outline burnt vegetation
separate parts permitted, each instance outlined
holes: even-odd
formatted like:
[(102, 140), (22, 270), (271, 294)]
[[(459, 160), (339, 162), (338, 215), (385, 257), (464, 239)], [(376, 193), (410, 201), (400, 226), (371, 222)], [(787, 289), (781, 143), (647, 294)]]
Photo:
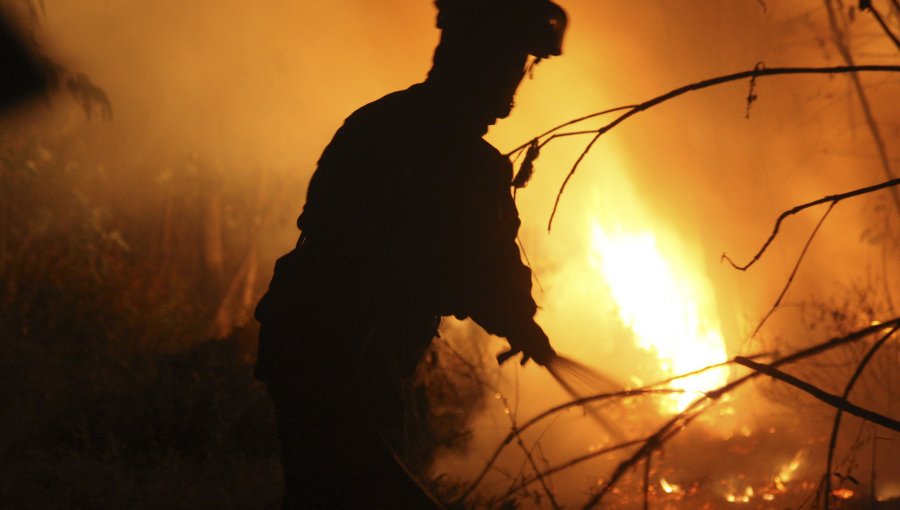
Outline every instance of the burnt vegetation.
[[(191, 151), (162, 166), (115, 158), (123, 168), (112, 167), (82, 136), (19, 119), (0, 124), (0, 403), (0, 506), (18, 508), (276, 508), (280, 477), (272, 410), (264, 392), (251, 375), (257, 333), (250, 314), (267, 278), (260, 252), (261, 238), (287, 222), (285, 177), (265, 168), (250, 193), (223, 164)], [(864, 497), (842, 499), (843, 489), (865, 494), (876, 471), (864, 464), (888, 430), (898, 431), (897, 367), (900, 363), (898, 297), (881, 278), (853, 285), (841, 295), (802, 302), (804, 338), (778, 338), (728, 363), (751, 368), (724, 386), (702, 395), (684, 410), (657, 423), (628, 422), (630, 412), (671, 391), (663, 381), (637, 388), (588, 394), (533, 417), (509, 415), (509, 433), (474, 480), (451, 480), (439, 475), (428, 483), (450, 508), (560, 508), (552, 477), (574, 466), (608, 455), (618, 455), (611, 471), (597, 474), (598, 484), (585, 488), (583, 507), (692, 508), (713, 501), (698, 485), (667, 491), (658, 480), (678, 475), (678, 464), (709, 440), (689, 427), (725, 397), (754, 381), (772, 402), (797, 408), (809, 419), (834, 423), (820, 453), (826, 467), (815, 487), (795, 487), (807, 495), (800, 508), (863, 508)], [(545, 132), (509, 154), (525, 158), (515, 185), (523, 188), (540, 165), (540, 148), (557, 138), (586, 135), (588, 140), (561, 186), (548, 225), (549, 229), (564, 189), (598, 139), (626, 119), (683, 94), (736, 80), (748, 81), (747, 114), (765, 98), (759, 83), (793, 73), (849, 76), (884, 172), (884, 180), (859, 190), (841, 190), (779, 213), (771, 236), (740, 271), (762, 258), (790, 217), (812, 207), (832, 207), (846, 200), (876, 200), (872, 228), (860, 242), (883, 246), (887, 257), (900, 251), (900, 181), (886, 151), (890, 139), (872, 117), (860, 73), (898, 74), (900, 65), (859, 65), (847, 47), (847, 29), (854, 17), (872, 16), (898, 49), (900, 6), (894, 1), (847, 4), (825, 0), (841, 65), (827, 68), (756, 68), (683, 86), (645, 102), (588, 115)], [(471, 415), (488, 406), (515, 407), (495, 387), (499, 372), (486, 365), (482, 334), (467, 325), (453, 324), (433, 346), (406, 395), (410, 404), (407, 462), (426, 479), (436, 456), (443, 451), (467, 451)], [(558, 413), (577, 408), (605, 413), (639, 433), (553, 466), (543, 456), (541, 438)], [(98, 83), (46, 61), (52, 87), (69, 100), (56, 99), (54, 108), (77, 108), (98, 123), (112, 115), (114, 106)], [(505, 486), (483, 491), (480, 483), (504, 450), (516, 450), (522, 461), (519, 471), (501, 473)], [(600, 127), (569, 131), (562, 129), (613, 113), (620, 114)], [(111, 192), (138, 176), (140, 199)], [(796, 380), (836, 398), (824, 402), (806, 396)], [(737, 438), (726, 441), (729, 448), (745, 448)], [(41, 7), (26, 1), (36, 21)]]

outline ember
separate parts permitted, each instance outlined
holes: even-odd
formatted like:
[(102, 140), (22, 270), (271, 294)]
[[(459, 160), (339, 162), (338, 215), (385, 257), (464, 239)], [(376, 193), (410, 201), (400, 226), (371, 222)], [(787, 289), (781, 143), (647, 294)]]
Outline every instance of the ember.
[(850, 499), (856, 494), (853, 490), (845, 488), (840, 488), (832, 490), (832, 495), (840, 499), (844, 499), (845, 500)]
[(664, 492), (668, 494), (679, 494), (684, 492), (682, 488), (678, 485), (673, 483), (668, 482), (665, 478), (660, 478), (660, 485)]

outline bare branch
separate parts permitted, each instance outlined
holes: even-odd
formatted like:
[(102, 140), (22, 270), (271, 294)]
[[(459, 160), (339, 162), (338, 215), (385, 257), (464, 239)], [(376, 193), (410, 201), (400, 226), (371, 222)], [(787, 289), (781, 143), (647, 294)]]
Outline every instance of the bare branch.
[(751, 336), (751, 339), (755, 337), (763, 326), (780, 305), (783, 299), (792, 283), (799, 268), (810, 246), (818, 231), (837, 202), (832, 202), (810, 235), (795, 264), (781, 292), (775, 302), (757, 326)]
[[(895, 179), (896, 175), (892, 168), (886, 146), (879, 127), (876, 121), (866, 93), (858, 75), (854, 71), (849, 77), (860, 102), (860, 106), (876, 148), (884, 174), (886, 179)], [(824, 1), (827, 12), (834, 43), (842, 57), (848, 66), (855, 65), (855, 60), (845, 40), (844, 32), (839, 27), (834, 7), (831, 0)], [(896, 210), (900, 216), (900, 191), (893, 189), (892, 196)]]
[[(673, 381), (693, 376), (714, 369), (736, 364), (735, 360), (732, 359), (727, 361), (682, 374), (656, 382), (648, 387), (657, 387), (666, 385)], [(745, 356), (745, 358), (754, 360), (765, 357), (770, 357), (774, 355), (774, 352), (766, 352), (753, 355)]]
[[(653, 394), (660, 395), (683, 394), (686, 390), (660, 387), (676, 380), (696, 375), (711, 370), (736, 363), (731, 360), (669, 378), (641, 388), (612, 393), (605, 393), (588, 396), (563, 403), (546, 410), (525, 422), (518, 430), (520, 433), (546, 418), (568, 409), (610, 399), (649, 395)], [(482, 470), (460, 498), (460, 501), (464, 501), (480, 483), (489, 471), (500, 454), (515, 436), (510, 432), (498, 446), (486, 463)], [(565, 464), (551, 469), (544, 474), (554, 473), (595, 457), (626, 447), (645, 442), (647, 438), (642, 440), (625, 442), (575, 459)], [(746, 357), (749, 359), (754, 359), (771, 356), (771, 353), (762, 353)], [(526, 481), (521, 486), (527, 485), (537, 479)]]
[(881, 27), (885, 33), (892, 41), (896, 47), (900, 50), (900, 39), (894, 34), (890, 28), (886, 23), (880, 14), (871, 3), (863, 10), (867, 10), (872, 13), (873, 16)]
[[(749, 84), (748, 90), (748, 94), (746, 100), (746, 105), (745, 118), (748, 119), (750, 118), (750, 113), (752, 105), (758, 98), (755, 92), (756, 82), (756, 73), (751, 78)], [(758, 70), (764, 68), (764, 62), (759, 62), (754, 66), (754, 70)]]
[(619, 398), (625, 398), (650, 394), (681, 394), (686, 391), (679, 389), (652, 389), (642, 388), (595, 395), (564, 403), (547, 410), (530, 419), (518, 428), (517, 432), (510, 432), (498, 446), (488, 460), (480, 473), (461, 496), (459, 500), (461, 502), (467, 498), (481, 482), (494, 464), (503, 450), (515, 437), (517, 433), (521, 433), (545, 418), (561, 411), (590, 403)]
[[(629, 107), (622, 107), (582, 117), (568, 122), (543, 134), (539, 138), (559, 128), (577, 123), (611, 111), (622, 110), (627, 110), (613, 121), (594, 131), (596, 134), (571, 168), (558, 192), (552, 214), (548, 222), (548, 232), (551, 228), (553, 219), (561, 197), (569, 181), (576, 171), (584, 158), (599, 138), (604, 134), (634, 115), (691, 91), (695, 91), (738, 80), (767, 76), (797, 74), (838, 74), (864, 72), (900, 72), (900, 66), (892, 65), (850, 65), (846, 66), (822, 67), (792, 67), (757, 69), (749, 70), (704, 80), (677, 88), (640, 104)], [(527, 143), (515, 150), (520, 150), (528, 145)]]
[[(577, 457), (557, 466), (552, 467), (542, 473), (543, 476), (551, 475), (582, 463), (588, 460), (608, 454), (620, 450), (645, 443), (650, 438), (642, 438), (640, 439), (632, 440), (594, 451)], [(521, 489), (537, 480), (537, 477), (532, 477), (524, 480), (518, 485), (513, 488), (509, 494)]]
[(895, 178), (879, 184), (857, 189), (852, 191), (840, 194), (827, 196), (795, 207), (782, 213), (777, 219), (772, 232), (764, 244), (748, 263), (741, 265), (736, 264), (727, 254), (723, 253), (720, 259), (728, 262), (734, 268), (741, 271), (745, 271), (755, 263), (762, 256), (778, 234), (781, 224), (786, 218), (811, 207), (826, 203), (836, 203), (845, 199), (900, 185), (900, 178)]
[(598, 505), (606, 494), (616, 485), (623, 475), (645, 457), (649, 457), (655, 451), (660, 448), (665, 441), (674, 436), (670, 432), (683, 429), (686, 420), (691, 416), (699, 416), (705, 410), (699, 406), (707, 401), (704, 397), (694, 402), (684, 411), (671, 419), (655, 433), (646, 440), (638, 451), (629, 458), (619, 464), (609, 480), (600, 491), (596, 494), (584, 505), (583, 509), (588, 510)]
[(560, 509), (560, 506), (556, 500), (552, 491), (546, 482), (545, 477), (533, 458), (530, 451), (525, 444), (517, 428), (516, 428), (514, 423), (512, 427), (518, 443), (524, 453), (543, 489), (552, 504), (554, 509)]
[(643, 510), (649, 510), (649, 483), (652, 457), (652, 453), (647, 456), (645, 460), (644, 472), (643, 477)]
[[(645, 439), (625, 442), (577, 458), (541, 473), (545, 476), (575, 465), (591, 458), (639, 444), (643, 445), (632, 456), (620, 463), (607, 483), (583, 508), (593, 508), (600, 503), (602, 499), (618, 482), (625, 473), (647, 456), (660, 448), (709, 408), (710, 404), (749, 381), (761, 375), (761, 372), (752, 372), (703, 395), (688, 406), (685, 410), (671, 418), (653, 434)], [(483, 469), (457, 501), (463, 503), (485, 477), (504, 448), (519, 434), (544, 418), (569, 408), (610, 399), (655, 394), (673, 394), (684, 393), (684, 390), (664, 388), (653, 389), (654, 385), (649, 387), (595, 395), (558, 405), (531, 418), (515, 431), (507, 435), (488, 460)], [(889, 328), (900, 328), (900, 316), (853, 332), (845, 336), (833, 338), (827, 341), (775, 360), (767, 366), (775, 367), (805, 359), (857, 341), (879, 331)], [(519, 487), (523, 487), (539, 479), (531, 478), (523, 481)], [(737, 363), (741, 360), (746, 361), (749, 357), (736, 358), (728, 363)], [(700, 371), (712, 369), (724, 365), (718, 364)], [(697, 373), (693, 372), (679, 377), (684, 377)]]
[(859, 407), (849, 402), (844, 398), (827, 392), (809, 383), (781, 371), (771, 366), (739, 357), (735, 360), (740, 364), (771, 377), (791, 385), (832, 406), (887, 428), (900, 432), (900, 422), (870, 410)]
[[(626, 105), (605, 110), (589, 114), (566, 122), (556, 126), (538, 135), (535, 139), (540, 139), (552, 134), (561, 129), (587, 120), (611, 113), (636, 108), (638, 105)], [(506, 155), (508, 157), (527, 148), (531, 144), (531, 140), (508, 152)]]
[(556, 214), (562, 195), (563, 191), (579, 166), (588, 153), (603, 133), (604, 132), (598, 132), (587, 145), (577, 159), (569, 172), (565, 178), (555, 199), (553, 207), (549, 218), (547, 227), (548, 233), (551, 231), (553, 220)]
[[(829, 444), (826, 466), (823, 482), (825, 488), (824, 492), (825, 500), (825, 510), (828, 510), (830, 505), (831, 485), (831, 474), (835, 449), (839, 430), (843, 413), (842, 409), (838, 408), (835, 413), (835, 417)], [(862, 359), (845, 387), (842, 398), (847, 399), (854, 386), (864, 370), (874, 355), (890, 338), (899, 329), (895, 327), (883, 336), (873, 345)]]

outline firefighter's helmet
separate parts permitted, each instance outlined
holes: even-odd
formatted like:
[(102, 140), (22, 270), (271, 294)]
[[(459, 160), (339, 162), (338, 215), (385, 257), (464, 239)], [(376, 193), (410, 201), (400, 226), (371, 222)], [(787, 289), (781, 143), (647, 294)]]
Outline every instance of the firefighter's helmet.
[(561, 55), (563, 38), (567, 22), (566, 13), (560, 6), (549, 0), (434, 0), (438, 10), (437, 26), (443, 31), (463, 37), (484, 38), (515, 46), (540, 59), (554, 56)]

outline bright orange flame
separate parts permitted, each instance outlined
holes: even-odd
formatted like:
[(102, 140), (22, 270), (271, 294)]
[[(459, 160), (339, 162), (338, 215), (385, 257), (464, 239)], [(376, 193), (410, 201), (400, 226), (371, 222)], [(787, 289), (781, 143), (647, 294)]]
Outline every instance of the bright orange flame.
[(747, 486), (742, 493), (729, 494), (725, 496), (726, 501), (733, 503), (749, 503), (752, 499), (754, 497), (755, 493), (752, 487)]
[(786, 489), (784, 484), (790, 481), (801, 464), (804, 453), (801, 449), (790, 462), (782, 466), (774, 480), (774, 485), (779, 491), (784, 492)]
[(856, 494), (853, 490), (845, 488), (840, 488), (832, 490), (832, 495), (840, 499), (844, 499), (844, 500), (852, 498)]
[(660, 478), (659, 482), (662, 489), (665, 493), (670, 494), (679, 494), (683, 493), (683, 489), (679, 485), (672, 483), (668, 482), (665, 478)]
[[(679, 375), (727, 361), (725, 345), (716, 314), (707, 304), (711, 302), (708, 282), (697, 271), (693, 271), (679, 255), (661, 253), (654, 235), (650, 232), (628, 233), (619, 231), (609, 232), (595, 224), (592, 235), (595, 266), (607, 283), (617, 307), (620, 318), (633, 332), (640, 348), (652, 353), (659, 359), (660, 367), (665, 376)], [(670, 387), (685, 390), (685, 394), (673, 397), (665, 404), (666, 410), (674, 412), (682, 410), (702, 392), (716, 388), (726, 382), (728, 372), (724, 369), (716, 369), (672, 382)]]

